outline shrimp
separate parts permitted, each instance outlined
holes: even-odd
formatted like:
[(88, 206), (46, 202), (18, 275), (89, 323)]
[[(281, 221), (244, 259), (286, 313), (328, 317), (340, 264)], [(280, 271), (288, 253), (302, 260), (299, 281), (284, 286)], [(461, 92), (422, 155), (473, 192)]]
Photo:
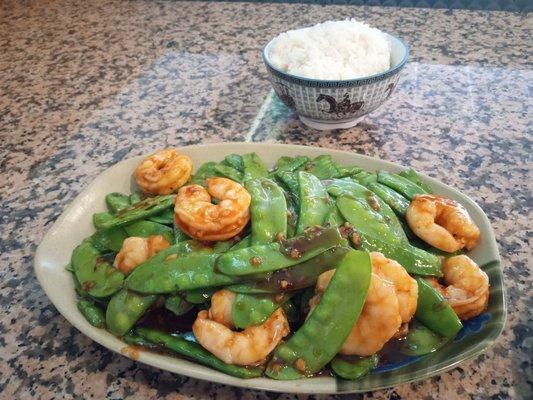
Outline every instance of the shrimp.
[(270, 354), (279, 343), (290, 331), (288, 322), (282, 308), (278, 308), (263, 324), (255, 326), (250, 326), (242, 331), (236, 332), (224, 325), (210, 318), (210, 313), (206, 310), (200, 311), (192, 327), (193, 333), (200, 344), (218, 358), (228, 364), (245, 365), (252, 365), (260, 363)]
[(141, 162), (136, 169), (135, 174), (135, 178), (142, 191), (150, 194), (161, 195), (173, 193), (186, 183), (189, 179), (191, 175), (193, 166), (192, 161), (187, 155), (180, 154), (174, 149), (164, 149), (148, 157)]
[(147, 260), (160, 251), (170, 246), (168, 241), (161, 235), (152, 235), (147, 238), (137, 237), (129, 237), (125, 239), (120, 250), (116, 256), (114, 262), (114, 266), (126, 275), (139, 265)]
[(235, 293), (227, 289), (223, 289), (214, 293), (211, 298), (211, 306), (209, 310), (209, 318), (212, 320), (224, 325), (229, 328), (234, 328), (232, 313), (232, 307), (236, 297)]
[[(363, 308), (359, 317), (341, 348), (339, 353), (346, 355), (353, 355), (366, 356), (374, 354), (382, 348), (396, 333), (401, 326), (402, 320), (398, 298), (394, 285), (373, 272), (371, 278), (370, 284), (365, 302)], [(310, 301), (311, 312), (318, 303), (323, 292), (325, 290), (334, 274), (335, 270), (330, 270), (325, 272), (319, 276), (316, 287), (317, 293)]]
[[(206, 180), (207, 189), (199, 185), (188, 185), (180, 189), (175, 201), (174, 218), (177, 225), (192, 238), (204, 241), (216, 241), (225, 240), (235, 236), (245, 227), (250, 218), (249, 209), (251, 197), (244, 187), (238, 183), (226, 178), (214, 177)], [(211, 204), (211, 196), (220, 200), (218, 204)]]
[(487, 275), (475, 262), (465, 255), (460, 255), (446, 259), (443, 265), (443, 270), (444, 280), (448, 285), (441, 289), (441, 291), (447, 301), (454, 310), (460, 319), (464, 320), (472, 318), (482, 313), (486, 308), (488, 304), (489, 294), (489, 280)]
[(409, 226), (417, 236), (436, 248), (448, 252), (454, 252), (463, 248), (470, 250), (475, 247), (478, 242), (480, 235), (479, 229), (470, 217), (465, 208), (454, 200), (434, 195), (418, 195), (411, 202), (406, 214), (406, 219)]
[(402, 323), (406, 323), (410, 321), (416, 311), (418, 296), (418, 286), (416, 280), (412, 278), (400, 264), (394, 260), (386, 258), (382, 253), (376, 252), (370, 253), (372, 264), (372, 270), (382, 278), (390, 282), (394, 285), (398, 299)]

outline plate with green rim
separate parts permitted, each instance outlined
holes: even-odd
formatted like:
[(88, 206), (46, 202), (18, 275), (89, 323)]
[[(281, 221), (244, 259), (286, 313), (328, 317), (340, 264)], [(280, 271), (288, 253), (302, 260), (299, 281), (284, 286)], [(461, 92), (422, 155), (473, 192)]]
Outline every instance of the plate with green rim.
[[(488, 274), (490, 283), (490, 295), (488, 308), (486, 312), (467, 323), (456, 339), (437, 351), (425, 356), (408, 358), (401, 363), (382, 366), (372, 373), (357, 381), (347, 381), (328, 376), (322, 376), (292, 381), (276, 381), (268, 378), (240, 379), (222, 373), (188, 360), (143, 350), (132, 352), (126, 343), (105, 330), (96, 328), (90, 325), (76, 307), (76, 295), (71, 274), (65, 268), (76, 245), (93, 233), (92, 214), (106, 209), (104, 198), (109, 191), (130, 192), (136, 189), (132, 175), (134, 169), (143, 157), (134, 157), (120, 162), (101, 173), (93, 182), (80, 193), (55, 222), (43, 239), (37, 250), (34, 261), (34, 270), (43, 289), (56, 308), (70, 323), (90, 338), (111, 350), (152, 366), (197, 379), (247, 388), (288, 393), (311, 393), (320, 394), (351, 393), (376, 390), (390, 387), (440, 374), (484, 352), (500, 336), (505, 323), (506, 313), (505, 291), (499, 253), (489, 220), (479, 206), (467, 196), (435, 179), (421, 174), (424, 181), (429, 184), (435, 193), (455, 199), (464, 205), (481, 231), (481, 240), (477, 247), (467, 254)], [(311, 157), (326, 154), (331, 155), (336, 162), (347, 165), (358, 165), (370, 171), (383, 170), (398, 172), (406, 168), (393, 163), (346, 151), (286, 144), (258, 143), (218, 143), (180, 147), (179, 151), (190, 156), (196, 168), (205, 161), (221, 161), (225, 155), (233, 153), (241, 154), (255, 152), (271, 167), (281, 155), (291, 156), (304, 155)]]

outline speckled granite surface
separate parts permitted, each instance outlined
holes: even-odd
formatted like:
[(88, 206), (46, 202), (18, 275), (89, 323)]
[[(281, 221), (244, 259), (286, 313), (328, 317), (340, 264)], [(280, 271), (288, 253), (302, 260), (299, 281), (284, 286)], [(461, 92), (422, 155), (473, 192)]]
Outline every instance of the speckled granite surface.
[[(234, 399), (304, 399), (308, 396), (292, 396), (242, 390), (177, 376), (137, 363), (106, 350), (78, 332), (52, 306), (40, 288), (32, 270), (32, 260), (37, 244), (53, 221), (80, 190), (106, 168), (121, 159), (166, 146), (206, 142), (254, 140), (300, 143), (350, 150), (413, 166), (454, 186), (474, 198), (490, 217), (500, 246), (508, 291), (509, 317), (503, 337), (487, 353), (441, 376), (388, 390), (344, 398), (525, 398), (532, 392), (531, 337), (532, 322), (531, 235), (531, 99), (533, 75), (527, 53), (532, 24), (532, 16), (504, 13), (413, 9), (272, 4), (216, 3), (3, 1), (0, 5), (0, 208), (0, 397), (7, 399), (97, 398)], [(405, 38), (412, 47), (412, 58), (391, 101), (351, 130), (321, 133), (306, 129), (270, 96), (259, 50), (276, 32), (324, 20), (349, 16), (361, 18)]]

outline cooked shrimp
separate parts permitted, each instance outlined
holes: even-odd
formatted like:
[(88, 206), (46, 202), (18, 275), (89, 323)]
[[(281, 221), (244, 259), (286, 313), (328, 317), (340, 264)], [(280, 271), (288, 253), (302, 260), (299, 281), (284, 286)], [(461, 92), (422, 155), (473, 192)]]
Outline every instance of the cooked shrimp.
[[(371, 280), (366, 299), (363, 308), (359, 317), (339, 352), (346, 355), (353, 355), (366, 356), (374, 354), (382, 348), (396, 333), (401, 326), (402, 320), (398, 298), (394, 285), (386, 280), (376, 273), (372, 273)], [(316, 287), (317, 293), (310, 301), (311, 312), (319, 301), (322, 294), (328, 285), (335, 272), (333, 269), (325, 272), (319, 276)]]
[(186, 155), (180, 154), (174, 149), (164, 149), (146, 158), (140, 163), (135, 172), (135, 178), (138, 184), (143, 191), (150, 194), (161, 195), (173, 193), (186, 183), (190, 178), (193, 166), (191, 159)]
[[(199, 185), (188, 185), (180, 189), (175, 201), (175, 211), (174, 218), (177, 225), (192, 238), (205, 241), (214, 241), (225, 240), (235, 236), (245, 227), (250, 218), (249, 209), (251, 197), (244, 187), (238, 183), (226, 178), (215, 177), (206, 180), (207, 189)], [(218, 204), (211, 204), (211, 197), (218, 199)]]
[(398, 299), (402, 323), (406, 323), (410, 321), (416, 311), (418, 296), (418, 286), (416, 280), (412, 278), (400, 264), (394, 260), (386, 258), (384, 255), (378, 252), (373, 252), (370, 254), (372, 263), (372, 270), (382, 278), (390, 282), (394, 285)]
[(147, 238), (137, 237), (129, 237), (125, 239), (120, 250), (116, 256), (114, 262), (114, 266), (126, 275), (139, 265), (147, 260), (155, 254), (170, 246), (169, 242), (161, 235), (152, 235)]
[(476, 246), (480, 236), (480, 231), (469, 215), (465, 208), (454, 200), (434, 195), (418, 195), (411, 202), (406, 214), (406, 218), (409, 226), (417, 236), (436, 248), (448, 252), (454, 252), (463, 248), (470, 250)]
[(236, 297), (235, 293), (227, 289), (223, 289), (214, 293), (211, 298), (211, 306), (209, 310), (209, 317), (210, 319), (226, 326), (229, 328), (234, 328), (232, 313), (232, 307)]
[(282, 309), (278, 308), (263, 324), (249, 327), (240, 332), (236, 332), (224, 325), (209, 318), (209, 312), (205, 310), (200, 311), (192, 327), (193, 333), (200, 344), (218, 358), (228, 364), (247, 365), (257, 364), (263, 361), (289, 332), (289, 325), (286, 317)]
[(488, 304), (489, 294), (489, 280), (487, 275), (475, 262), (465, 255), (460, 255), (446, 259), (443, 265), (443, 269), (444, 279), (448, 286), (444, 287), (442, 291), (445, 298), (460, 318), (464, 320), (472, 318), (482, 313), (486, 308)]

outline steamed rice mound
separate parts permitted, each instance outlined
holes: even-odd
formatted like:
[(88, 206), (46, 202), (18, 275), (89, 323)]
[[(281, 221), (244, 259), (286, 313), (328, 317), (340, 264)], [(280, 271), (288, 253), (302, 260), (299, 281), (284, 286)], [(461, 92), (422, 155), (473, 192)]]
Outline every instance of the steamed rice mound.
[(329, 21), (310, 27), (286, 32), (279, 35), (274, 39), (270, 47), (268, 56), (272, 65), (285, 72), (302, 77), (323, 80), (341, 80), (361, 78), (383, 72), (390, 68), (391, 56), (390, 44), (385, 33), (364, 23), (352, 19), (343, 21)]

